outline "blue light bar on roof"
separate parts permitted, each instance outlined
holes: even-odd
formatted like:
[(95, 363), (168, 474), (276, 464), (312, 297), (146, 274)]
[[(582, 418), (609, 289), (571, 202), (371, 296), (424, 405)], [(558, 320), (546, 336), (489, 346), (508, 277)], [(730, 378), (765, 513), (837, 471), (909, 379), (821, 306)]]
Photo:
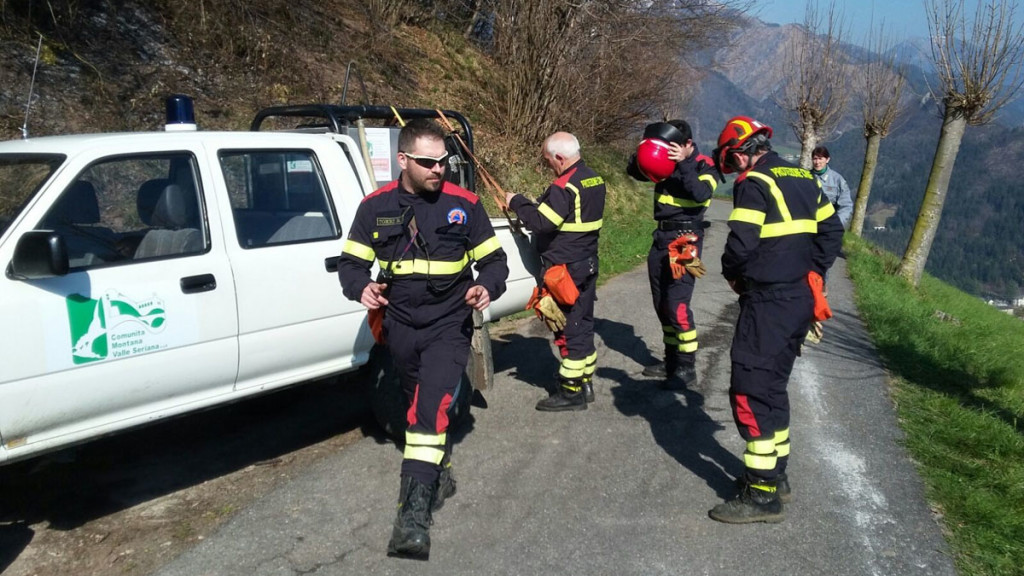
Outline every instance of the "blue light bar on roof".
[(170, 95), (166, 100), (166, 118), (165, 131), (195, 131), (197, 127), (194, 116), (194, 109), (192, 99), (187, 96), (179, 94)]

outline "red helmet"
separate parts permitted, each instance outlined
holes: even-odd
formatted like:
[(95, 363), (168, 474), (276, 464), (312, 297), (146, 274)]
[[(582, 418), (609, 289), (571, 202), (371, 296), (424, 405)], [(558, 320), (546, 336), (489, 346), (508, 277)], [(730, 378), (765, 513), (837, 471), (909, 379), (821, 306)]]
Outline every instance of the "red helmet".
[[(730, 164), (728, 155), (730, 151), (749, 153), (754, 145), (764, 142), (773, 135), (772, 128), (752, 118), (745, 116), (737, 116), (727, 122), (718, 139), (718, 147), (713, 152), (713, 158), (719, 170), (725, 174), (734, 172), (735, 168)], [(763, 139), (754, 137), (763, 133)]]
[(675, 169), (676, 162), (669, 158), (669, 145), (663, 140), (655, 138), (646, 138), (639, 143), (636, 153), (637, 165), (640, 171), (651, 181), (657, 183), (662, 181), (669, 177)]

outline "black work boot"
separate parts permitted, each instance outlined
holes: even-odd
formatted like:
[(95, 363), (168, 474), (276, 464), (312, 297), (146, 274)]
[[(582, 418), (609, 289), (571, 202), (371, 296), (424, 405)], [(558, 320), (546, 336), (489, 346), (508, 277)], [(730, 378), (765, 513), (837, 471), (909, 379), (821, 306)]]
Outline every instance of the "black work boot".
[(645, 377), (663, 379), (665, 378), (667, 374), (665, 361), (662, 361), (655, 364), (647, 366), (644, 368), (641, 374)]
[(536, 409), (540, 411), (574, 411), (587, 409), (587, 404), (581, 380), (570, 379), (561, 381), (558, 392), (548, 398), (539, 401), (536, 405)]
[(777, 487), (775, 482), (760, 482), (755, 483), (745, 480), (738, 496), (734, 499), (716, 506), (709, 512), (709, 517), (720, 522), (738, 524), (758, 522), (775, 523), (782, 522), (785, 517), (783, 506), (777, 494)]
[(592, 403), (595, 399), (595, 395), (593, 386), (592, 377), (584, 377), (582, 381), (582, 385), (584, 394), (585, 401), (588, 403)]
[(678, 391), (682, 391), (695, 384), (697, 379), (695, 365), (691, 363), (684, 363), (675, 368), (662, 382), (660, 386), (663, 390)]
[(442, 462), (442, 468), (437, 483), (437, 487), (431, 508), (431, 512), (435, 512), (441, 509), (447, 499), (455, 495), (457, 488), (456, 481), (450, 461)]
[(426, 561), (429, 557), (430, 544), (429, 528), (432, 523), (431, 510), (436, 486), (429, 486), (410, 476), (405, 475), (401, 476), (401, 487), (398, 510), (387, 552), (388, 556), (395, 556)]
[[(788, 481), (788, 477), (786, 473), (780, 473), (776, 479), (776, 492), (780, 501), (784, 504), (789, 504), (792, 498), (790, 485)], [(742, 475), (735, 480), (737, 488), (741, 490), (746, 482), (745, 478)]]

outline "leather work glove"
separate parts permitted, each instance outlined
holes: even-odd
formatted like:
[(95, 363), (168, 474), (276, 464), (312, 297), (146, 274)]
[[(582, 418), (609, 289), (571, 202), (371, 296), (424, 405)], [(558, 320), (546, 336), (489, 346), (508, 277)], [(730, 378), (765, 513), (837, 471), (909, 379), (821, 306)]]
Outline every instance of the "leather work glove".
[(696, 255), (689, 261), (684, 263), (685, 270), (687, 271), (696, 278), (702, 278), (706, 273), (706, 268), (701, 260)]
[(557, 332), (564, 329), (566, 321), (565, 317), (555, 301), (546, 289), (535, 287), (532, 295), (525, 309), (532, 309), (535, 313), (547, 326), (553, 332)]
[(535, 310), (538, 315), (552, 332), (557, 332), (563, 330), (566, 324), (566, 318), (556, 302), (549, 294), (545, 294), (539, 300)]

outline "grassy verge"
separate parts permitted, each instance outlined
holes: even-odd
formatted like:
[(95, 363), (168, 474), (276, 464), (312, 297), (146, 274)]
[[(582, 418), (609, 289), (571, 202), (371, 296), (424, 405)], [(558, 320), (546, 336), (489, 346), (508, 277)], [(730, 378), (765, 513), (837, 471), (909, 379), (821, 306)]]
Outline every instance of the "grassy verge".
[(925, 274), (917, 291), (893, 274), (898, 262), (894, 256), (855, 238), (847, 241), (848, 266), (856, 288), (857, 305), (893, 378), (893, 396), (909, 448), (924, 478), (928, 496), (941, 513), (959, 572), (965, 575), (1020, 575), (1024, 569), (1024, 364), (1024, 323)]

